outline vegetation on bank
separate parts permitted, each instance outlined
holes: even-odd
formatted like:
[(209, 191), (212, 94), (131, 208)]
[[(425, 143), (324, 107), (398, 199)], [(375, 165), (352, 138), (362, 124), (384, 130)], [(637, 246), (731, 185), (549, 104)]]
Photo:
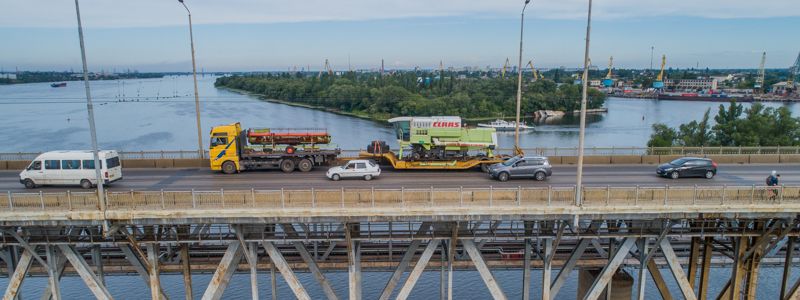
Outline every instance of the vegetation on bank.
[[(363, 73), (347, 72), (340, 76), (306, 76), (302, 74), (269, 74), (220, 77), (215, 82), (216, 86), (242, 90), (280, 101), (334, 110), (380, 120), (403, 115), (454, 115), (468, 118), (513, 117), (516, 107), (516, 77), (494, 78), (459, 78), (447, 72), (399, 72), (381, 77), (379, 73)], [(570, 111), (580, 108), (581, 89), (579, 85), (567, 84), (559, 85), (550, 80), (524, 81), (521, 112), (528, 114), (538, 110), (553, 110)], [(600, 108), (605, 100), (605, 95), (599, 91), (591, 89), (588, 104), (588, 108)]]
[[(14, 74), (16, 78), (0, 78), (0, 84), (13, 84), (26, 83), (49, 82), (58, 82), (79, 80), (83, 80), (83, 73), (63, 72), (35, 72), (25, 71)], [(154, 78), (161, 78), (166, 74), (160, 73), (147, 73), (131, 72), (129, 73), (110, 74), (98, 73), (90, 73), (89, 76), (90, 80), (106, 80), (129, 79)]]
[(742, 104), (731, 102), (728, 106), (720, 105), (718, 113), (714, 118), (713, 126), (710, 120), (710, 109), (706, 111), (701, 121), (694, 121), (680, 125), (677, 129), (669, 127), (663, 124), (653, 124), (654, 131), (648, 143), (649, 147), (685, 146), (689, 147), (710, 146), (800, 146), (800, 118), (792, 117), (790, 110), (784, 106), (777, 108), (766, 108), (760, 103), (753, 103), (749, 108), (745, 109)]

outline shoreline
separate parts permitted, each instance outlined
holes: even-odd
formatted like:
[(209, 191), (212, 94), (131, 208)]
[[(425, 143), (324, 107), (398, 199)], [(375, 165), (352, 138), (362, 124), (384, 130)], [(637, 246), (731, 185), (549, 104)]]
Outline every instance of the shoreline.
[[(317, 106), (308, 104), (276, 99), (272, 99), (266, 98), (261, 94), (240, 89), (232, 88), (224, 86), (215, 86), (215, 88), (222, 89), (241, 94), (256, 97), (260, 100), (268, 102), (282, 104), (290, 106), (299, 107), (333, 113), (339, 115), (347, 116), (372, 121), (379, 123), (386, 123), (389, 118), (380, 118), (351, 112), (347, 112), (336, 109), (321, 106)], [(480, 117), (466, 118), (462, 117), (462, 121), (466, 123), (471, 123), (487, 121), (493, 121), (498, 119), (507, 120), (511, 120), (514, 118), (506, 117), (488, 117)], [(527, 116), (523, 114), (520, 119), (535, 119), (533, 115)], [(592, 109), (588, 110), (606, 110), (607, 113), (607, 108), (603, 107), (604, 108)]]

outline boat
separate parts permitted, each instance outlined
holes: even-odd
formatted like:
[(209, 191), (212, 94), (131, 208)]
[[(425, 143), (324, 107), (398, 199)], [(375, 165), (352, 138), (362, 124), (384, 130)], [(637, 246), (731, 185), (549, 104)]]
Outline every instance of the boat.
[(726, 94), (720, 93), (711, 94), (713, 93), (675, 92), (670, 93), (660, 93), (656, 96), (658, 100), (674, 100), (697, 101), (729, 102), (731, 101), (742, 102), (753, 102), (754, 100), (753, 95)]
[(52, 82), (51, 87), (55, 88), (60, 87), (66, 87), (67, 83), (65, 82), (61, 82), (59, 83), (53, 83)]
[[(515, 131), (516, 125), (516, 121), (507, 121), (500, 119), (495, 120), (489, 123), (481, 123), (477, 124), (478, 127), (487, 128), (493, 128), (498, 131)], [(535, 127), (527, 125), (523, 122), (519, 126), (520, 131), (531, 130)]]

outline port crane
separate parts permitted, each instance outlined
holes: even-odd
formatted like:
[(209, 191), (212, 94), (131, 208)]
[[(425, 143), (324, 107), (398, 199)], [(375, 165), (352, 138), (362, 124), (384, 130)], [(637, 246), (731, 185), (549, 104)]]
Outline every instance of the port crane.
[(501, 78), (505, 78), (505, 74), (510, 64), (509, 58), (507, 58), (502, 68), (501, 74)]
[(320, 70), (318, 75), (318, 79), (322, 77), (323, 71), (327, 71), (327, 72), (329, 76), (333, 76), (333, 71), (329, 63), (329, 59), (325, 59), (323, 69)]
[(793, 65), (789, 69), (789, 76), (787, 82), (787, 88), (793, 90), (795, 89), (795, 84), (794, 80), (800, 75), (800, 53), (798, 53), (798, 55)]
[(532, 72), (532, 74), (534, 81), (538, 81), (540, 79), (540, 75), (533, 65), (532, 60), (529, 60), (527, 66), (529, 66)]
[(763, 52), (757, 76), (755, 80), (754, 88), (759, 91), (763, 93), (763, 88), (765, 77), (765, 70), (766, 52)]
[(613, 86), (612, 72), (613, 64), (613, 56), (611, 56), (609, 60), (608, 71), (608, 72), (605, 78), (602, 83), (603, 83), (603, 86), (608, 88)]
[(653, 88), (659, 89), (663, 89), (665, 85), (664, 82), (664, 75), (666, 63), (666, 55), (662, 55), (662, 60), (660, 72), (653, 83)]

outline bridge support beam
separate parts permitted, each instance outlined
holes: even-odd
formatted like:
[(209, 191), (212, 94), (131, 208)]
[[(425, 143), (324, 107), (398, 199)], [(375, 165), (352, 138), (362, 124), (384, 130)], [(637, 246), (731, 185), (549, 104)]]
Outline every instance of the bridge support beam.
[(706, 237), (703, 244), (703, 250), (701, 266), (700, 275), (700, 280), (698, 290), (698, 299), (702, 300), (706, 300), (708, 295), (708, 287), (709, 283), (710, 273), (711, 260), (713, 256), (713, 237)]
[(360, 300), (362, 295), (362, 288), (361, 263), (360, 242), (351, 239), (360, 232), (351, 227), (356, 226), (360, 224), (345, 224), (345, 232), (347, 248), (348, 260), (349, 298), (351, 300)]
[[(388, 300), (399, 282), (399, 281), (416, 253), (421, 243), (421, 240), (412, 240), (409, 245), (395, 270), (385, 286), (379, 298), (381, 300)], [(425, 222), (420, 225), (416, 235), (421, 235), (427, 233), (430, 227), (430, 223)]]
[[(522, 292), (522, 300), (530, 300), (531, 270), (531, 254), (532, 250), (530, 237), (523, 240), (524, 241), (523, 278), (522, 285), (523, 283)], [(544, 292), (544, 287), (542, 289)]]
[(105, 284), (105, 277), (102, 258), (100, 245), (95, 245), (91, 247), (92, 261), (95, 267), (97, 275), (100, 281), (104, 284)]
[(29, 269), (32, 264), (33, 260), (33, 254), (27, 250), (23, 250), (22, 254), (17, 262), (16, 267), (13, 272), (13, 274), (9, 278), (9, 282), (5, 292), (3, 300), (10, 300), (17, 299), (18, 295), (20, 291), (19, 289), (27, 275)]
[(57, 251), (57, 246), (52, 245), (48, 245), (46, 251), (48, 266), (48, 284), (43, 293), (41, 299), (44, 300), (61, 300), (60, 289), (60, 280), (63, 276), (64, 270), (67, 262), (66, 258)]
[(242, 249), (241, 243), (237, 242), (231, 242), (223, 256), (207, 288), (202, 297), (203, 300), (217, 300), (221, 298), (231, 278), (235, 272), (237, 267), (241, 260), (244, 253)]
[(660, 245), (662, 252), (674, 278), (680, 289), (685, 300), (696, 300), (693, 288), (687, 279), (685, 274), (671, 245), (668, 239), (663, 239)]
[(786, 299), (788, 284), (790, 279), (795, 248), (795, 237), (789, 237), (786, 243), (786, 247), (783, 271), (782, 281), (779, 300), (782, 300)]
[[(337, 300), (338, 298), (328, 279), (325, 276), (318, 266), (315, 259), (308, 250), (306, 246), (301, 242), (293, 242), (292, 244), (298, 252), (303, 260), (308, 266), (309, 270), (320, 285), (324, 293), (329, 300)], [(291, 224), (282, 224), (283, 230), (291, 237), (298, 237), (297, 233)]]
[(554, 299), (558, 293), (560, 289), (564, 284), (572, 271), (573, 271), (578, 262), (587, 248), (591, 243), (592, 239), (586, 238), (582, 238), (575, 247), (567, 260), (562, 267), (557, 275), (555, 280), (551, 286), (550, 291), (550, 299)]
[(698, 268), (697, 262), (699, 258), (700, 254), (700, 250), (702, 245), (700, 237), (692, 237), (690, 244), (690, 249), (688, 265), (688, 271), (687, 278), (689, 282), (690, 287), (694, 288), (695, 286)]
[(431, 257), (441, 241), (432, 239), (428, 244), (406, 280), (404, 284), (398, 294), (396, 300), (403, 300), (407, 299), (417, 281), (426, 267)]
[[(119, 248), (123, 253), (126, 259), (130, 263), (140, 276), (148, 287), (150, 287), (150, 268), (149, 263), (145, 260), (147, 257), (140, 257), (135, 253), (139, 253), (133, 250), (131, 245), (127, 244), (119, 244)], [(167, 298), (162, 289), (160, 292), (163, 299)]]
[(594, 282), (583, 298), (585, 300), (596, 300), (607, 286), (611, 278), (620, 266), (630, 250), (633, 246), (636, 240), (635, 238), (625, 238), (625, 239), (620, 246), (610, 258), (608, 263), (598, 275)]
[(185, 300), (193, 300), (193, 295), (192, 282), (189, 249), (189, 245), (190, 244), (186, 243), (181, 245), (180, 252), (182, 271), (184, 288), (185, 292)]
[(542, 299), (550, 299), (553, 297), (550, 295), (551, 289), (551, 284), (552, 262), (555, 252), (552, 238), (544, 239), (544, 252), (542, 274)]
[(477, 269), (488, 289), (495, 300), (501, 299), (503, 300), (507, 299), (507, 297), (499, 286), (476, 246), (473, 240), (467, 240), (462, 240), (462, 244), (465, 250), (469, 255), (470, 258)]
[(149, 284), (151, 291), (151, 298), (155, 300), (162, 299), (161, 290), (160, 276), (159, 263), (160, 250), (158, 244), (148, 243), (146, 246), (147, 250), (149, 269)]
[(307, 292), (300, 282), (283, 256), (273, 243), (265, 241), (262, 244), (270, 258), (272, 262), (280, 272), (283, 277), (292, 290), (296, 298), (300, 300), (309, 300), (311, 299)]
[(75, 270), (83, 280), (96, 298), (101, 300), (110, 299), (114, 299), (104, 285), (92, 271), (82, 256), (78, 254), (76, 250), (70, 246), (66, 245), (59, 245), (60, 250), (66, 257)]

